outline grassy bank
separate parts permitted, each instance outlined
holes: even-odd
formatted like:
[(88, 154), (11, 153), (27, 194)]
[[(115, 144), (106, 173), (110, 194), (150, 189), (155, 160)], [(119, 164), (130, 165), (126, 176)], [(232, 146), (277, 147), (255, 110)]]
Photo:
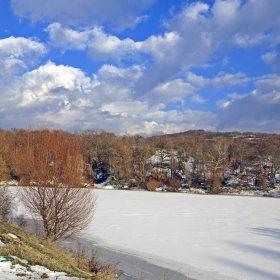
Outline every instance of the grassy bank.
[[(6, 246), (0, 248), (0, 256), (13, 258), (13, 264), (20, 262), (20, 261), (12, 256), (16, 256), (20, 259), (27, 260), (29, 264), (21, 263), (20, 264), (25, 266), (34, 265), (39, 265), (44, 266), (53, 271), (65, 272), (70, 276), (74, 276), (79, 278), (101, 280), (112, 280), (116, 279), (112, 271), (113, 265), (105, 264), (103, 267), (98, 261), (94, 255), (86, 256), (81, 250), (72, 256), (70, 252), (61, 250), (56, 247), (54, 243), (47, 240), (40, 242), (34, 237), (15, 224), (8, 223), (0, 220), (0, 236), (1, 240)], [(13, 237), (14, 234), (17, 238)]]

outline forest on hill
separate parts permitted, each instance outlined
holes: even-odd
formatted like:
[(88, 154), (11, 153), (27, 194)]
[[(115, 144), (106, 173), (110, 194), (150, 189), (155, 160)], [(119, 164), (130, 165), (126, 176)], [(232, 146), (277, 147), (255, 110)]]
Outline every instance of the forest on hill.
[[(49, 168), (60, 161), (53, 158), (52, 147), (47, 147), (41, 139), (51, 137), (60, 157), (67, 153), (63, 148), (67, 141), (67, 146), (71, 151), (71, 159), (64, 160), (79, 161), (77, 174), (71, 169), (72, 177), (82, 173), (84, 186), (109, 183), (128, 188), (138, 188), (152, 190), (178, 191), (184, 189), (199, 188), (211, 193), (219, 193), (229, 188), (243, 190), (270, 190), (279, 184), (280, 158), (280, 134), (274, 134), (243, 132), (209, 132), (202, 130), (193, 130), (180, 133), (155, 136), (145, 138), (141, 136), (127, 134), (119, 136), (111, 132), (95, 129), (70, 133), (66, 131), (43, 129), (22, 129), (0, 130), (0, 181), (6, 181), (17, 180), (21, 185), (36, 184), (36, 178), (32, 177), (32, 172), (27, 176), (25, 167), (33, 161), (32, 169)], [(35, 156), (40, 156), (40, 150), (50, 149), (48, 157), (40, 166), (36, 165)], [(73, 177), (71, 183), (75, 185)]]

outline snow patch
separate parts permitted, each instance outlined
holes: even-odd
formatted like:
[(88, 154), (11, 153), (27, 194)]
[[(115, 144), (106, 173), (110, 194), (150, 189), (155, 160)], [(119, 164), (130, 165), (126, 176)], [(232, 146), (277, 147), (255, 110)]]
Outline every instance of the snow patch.
[(14, 239), (19, 239), (17, 236), (11, 233), (8, 233), (8, 235)]

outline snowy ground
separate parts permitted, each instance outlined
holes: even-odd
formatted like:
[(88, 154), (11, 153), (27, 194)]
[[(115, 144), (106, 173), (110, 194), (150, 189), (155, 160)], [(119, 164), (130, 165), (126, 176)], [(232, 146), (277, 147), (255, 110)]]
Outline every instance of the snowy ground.
[[(66, 273), (62, 272), (58, 272), (52, 271), (43, 266), (37, 265), (31, 265), (25, 260), (21, 259), (16, 256), (12, 256), (8, 258), (6, 257), (0, 256), (0, 279), (3, 280), (29, 279), (44, 279), (46, 278), (50, 280), (82, 280), (81, 278), (73, 277), (68, 277)], [(17, 236), (11, 233), (7, 234), (14, 239), (19, 240)], [(0, 240), (0, 246), (4, 247), (7, 245)], [(17, 260), (18, 263), (13, 264), (13, 260)]]
[(199, 279), (280, 279), (280, 200), (275, 198), (210, 195), (197, 195), (177, 193), (161, 193), (122, 191), (93, 190), (98, 197), (95, 217), (88, 231), (83, 237), (89, 240), (97, 242), (102, 246), (128, 252), (141, 256), (152, 262), (177, 270), (192, 278)]
[(50, 280), (80, 280), (79, 278), (75, 277), (70, 277), (66, 276), (66, 273), (62, 272), (55, 272), (50, 270), (45, 267), (37, 265), (31, 266), (33, 265), (28, 265), (28, 263), (26, 260), (22, 260), (13, 255), (13, 259), (17, 259), (24, 265), (18, 264), (13, 265), (12, 263), (12, 259), (0, 256), (0, 279), (3, 280), (29, 279), (43, 279), (44, 277)]

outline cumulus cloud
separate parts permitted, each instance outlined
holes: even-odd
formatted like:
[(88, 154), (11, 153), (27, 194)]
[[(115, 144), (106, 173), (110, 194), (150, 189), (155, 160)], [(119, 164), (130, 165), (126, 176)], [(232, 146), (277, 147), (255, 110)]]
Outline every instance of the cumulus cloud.
[(0, 56), (3, 57), (25, 58), (27, 60), (32, 62), (33, 61), (40, 56), (46, 52), (44, 45), (31, 39), (27, 39), (22, 37), (18, 37), (16, 38), (12, 36), (11, 37), (0, 40)]
[(87, 50), (91, 58), (95, 60), (120, 60), (127, 57), (131, 58), (136, 49), (135, 42), (129, 38), (127, 39), (121, 40), (117, 37), (113, 35), (107, 34), (103, 31), (102, 27), (98, 26), (82, 31), (69, 28), (62, 27), (60, 23), (52, 23), (44, 30), (49, 33), (51, 46), (62, 49), (63, 51), (70, 50)]
[(176, 32), (167, 32), (162, 35), (153, 35), (143, 41), (136, 42), (130, 38), (120, 39), (116, 36), (104, 32), (102, 26), (96, 26), (92, 28), (86, 29), (83, 31), (64, 27), (59, 23), (52, 23), (44, 30), (49, 33), (50, 39), (50, 43), (53, 47), (60, 48), (63, 50), (87, 50), (92, 59), (97, 60), (119, 60), (127, 58), (140, 60), (142, 54), (150, 55), (156, 61), (165, 58), (169, 55), (174, 56), (176, 51), (175, 47), (176, 43), (180, 38)]
[(14, 38), (16, 37), (11, 36), (10, 38), (0, 39), (0, 83), (2, 82), (9, 83), (9, 81), (13, 80), (14, 75), (26, 69), (30, 65), (36, 62), (38, 58), (46, 53), (46, 49), (44, 45), (32, 39), (28, 39), (21, 37)]
[(249, 0), (245, 2), (240, 0), (227, 0), (229, 1), (216, 0), (213, 6), (207, 4), (200, 1), (184, 5), (181, 12), (164, 21), (164, 26), (167, 32), (171, 32), (175, 35), (172, 47), (172, 51), (167, 51), (164, 55), (158, 56), (151, 68), (146, 71), (138, 82), (136, 90), (139, 96), (154, 87), (174, 77), (183, 69), (190, 69), (193, 67), (201, 67), (210, 61), (214, 54), (218, 56), (218, 52), (228, 50), (234, 47), (246, 48), (258, 45), (264, 43), (268, 45), (277, 45), (280, 41), (279, 33), (280, 29), (280, 14), (277, 12), (280, 8), (280, 1), (274, 0), (268, 5), (264, 0)]
[[(87, 50), (90, 57), (94, 60), (117, 61), (128, 59), (131, 61), (136, 61), (139, 63), (144, 63), (142, 57), (143, 55), (146, 62), (148, 55), (151, 61), (150, 64), (154, 64), (158, 65), (145, 70), (145, 78), (135, 85), (135, 97), (141, 96), (150, 91), (159, 84), (160, 81), (166, 81), (166, 79), (170, 77), (169, 73), (175, 71), (170, 65), (172, 60), (180, 60), (176, 53), (176, 45), (180, 40), (180, 36), (175, 32), (166, 32), (162, 35), (153, 35), (143, 41), (136, 42), (128, 38), (121, 40), (116, 36), (105, 33), (102, 28), (98, 26), (82, 31), (62, 27), (60, 23), (53, 23), (47, 27), (46, 31), (50, 34), (50, 44), (55, 47), (58, 47), (64, 50), (72, 49), (77, 50)], [(174, 66), (177, 70), (174, 72), (178, 72), (181, 66), (179, 64)]]
[[(162, 132), (170, 133), (190, 129), (202, 128), (210, 130), (215, 129), (217, 122), (217, 114), (198, 110), (169, 109), (172, 102), (204, 102), (198, 91), (208, 86), (217, 90), (250, 84), (255, 86), (255, 90), (247, 94), (241, 95), (234, 93), (216, 102), (221, 111), (221, 121), (217, 129), (227, 130), (234, 129), (246, 130), (250, 126), (255, 130), (274, 131), (279, 124), (277, 112), (279, 105), (279, 93), (280, 89), (278, 45), (280, 41), (280, 0), (271, 0), (268, 5), (266, 0), (215, 0), (213, 4), (208, 4), (203, 1), (185, 1), (178, 14), (173, 13), (162, 21), (163, 33), (154, 34), (141, 41), (129, 38), (119, 38), (116, 32), (128, 28), (133, 28), (146, 17), (145, 12), (156, 0), (124, 1), (72, 0), (45, 1), (43, 5), (35, 0), (11, 0), (13, 10), (16, 15), (36, 21), (48, 21), (49, 46), (61, 49), (62, 53), (68, 50), (76, 50), (86, 52), (93, 61), (101, 60), (106, 62), (92, 76), (88, 76), (80, 69), (48, 62), (38, 68), (38, 59), (47, 52), (45, 46), (35, 39), (16, 38), (12, 37), (0, 40), (0, 117), (6, 125), (14, 126), (15, 119), (25, 124), (34, 119), (60, 125), (64, 128), (69, 129), (98, 127), (119, 132), (143, 133)], [(227, 69), (211, 79), (202, 75), (205, 70), (197, 69), (212, 65), (227, 66), (229, 59), (226, 55), (234, 56), (231, 50), (246, 50), (261, 46), (264, 50), (261, 59), (277, 73), (259, 77), (250, 77), (244, 73)]]
[[(181, 12), (173, 15), (163, 23), (166, 30), (163, 34), (153, 35), (142, 41), (135, 41), (129, 38), (120, 40), (116, 35), (105, 33), (101, 27), (96, 25), (95, 27), (81, 31), (63, 27), (58, 23), (53, 23), (47, 28), (53, 45), (65, 49), (87, 50), (92, 59), (96, 60), (101, 59), (119, 61), (123, 59), (141, 62), (141, 58), (145, 58), (146, 69), (141, 77), (135, 85), (135, 97), (141, 97), (160, 85), (172, 79), (184, 69), (188, 71), (193, 67), (201, 67), (210, 61), (212, 57), (220, 51), (228, 50), (234, 47), (246, 48), (264, 43), (274, 45), (279, 43), (280, 17), (276, 11), (280, 4), (279, 0), (273, 0), (270, 5), (265, 4), (263, 0), (249, 0), (245, 2), (240, 0), (216, 0), (212, 6), (199, 1), (183, 6)], [(228, 83), (234, 83), (239, 73), (234, 78), (233, 74), (228, 74), (223, 77), (218, 77), (213, 81), (213, 85), (220, 89)], [(189, 78), (198, 84), (198, 79), (194, 81), (195, 77), (189, 74)], [(245, 79), (239, 79), (238, 84), (245, 83)], [(226, 64), (227, 59), (221, 63)], [(263, 18), (260, 24), (259, 18)]]
[[(95, 128), (101, 128), (119, 133), (129, 132), (134, 133), (148, 134), (160, 131), (166, 133), (178, 132), (186, 129), (203, 128), (213, 131), (216, 120), (216, 113), (197, 111), (165, 110), (164, 104), (156, 104), (152, 106), (146, 100), (131, 100), (131, 87), (142, 75), (142, 68), (136, 65), (126, 68), (118, 68), (112, 65), (103, 65), (93, 77), (89, 77), (79, 69), (69, 66), (57, 65), (52, 62), (47, 63), (18, 77), (13, 85), (8, 87), (3, 83), (1, 87), (0, 117), (6, 128), (17, 126), (21, 127), (31, 122), (57, 126), (69, 130)], [(165, 90), (169, 90), (167, 85)]]
[(51, 39), (51, 44), (53, 47), (60, 48), (64, 50), (85, 50), (87, 46), (89, 38), (93, 32), (91, 31), (81, 31), (81, 32), (73, 30), (69, 28), (66, 28), (62, 27), (60, 23), (56, 22), (51, 24), (44, 30), (49, 33), (50, 41)]
[(156, 87), (150, 92), (143, 96), (143, 99), (147, 101), (151, 104), (158, 104), (160, 103), (167, 104), (171, 102), (183, 100), (187, 95), (194, 95), (196, 92), (196, 88), (182, 79), (177, 79), (161, 84)]
[(89, 52), (90, 56), (94, 59), (102, 59), (106, 60), (111, 59), (119, 60), (125, 58), (133, 58), (135, 51), (135, 42), (129, 38), (121, 40), (115, 36), (106, 34), (103, 31), (100, 27), (93, 28), (93, 38), (89, 42), (88, 46), (89, 48)]
[(50, 22), (57, 21), (61, 23), (65, 26), (78, 26), (76, 25), (89, 26), (108, 23), (113, 27), (119, 30), (127, 28), (133, 28), (141, 21), (145, 20), (146, 16), (144, 13), (156, 0), (146, 0), (130, 1), (116, 0), (112, 1), (108, 0), (70, 0), (72, 1), (64, 0), (49, 0), (42, 3), (35, 0), (11, 0), (12, 8), (15, 14), (20, 17), (30, 18), (33, 22), (40, 21)]

